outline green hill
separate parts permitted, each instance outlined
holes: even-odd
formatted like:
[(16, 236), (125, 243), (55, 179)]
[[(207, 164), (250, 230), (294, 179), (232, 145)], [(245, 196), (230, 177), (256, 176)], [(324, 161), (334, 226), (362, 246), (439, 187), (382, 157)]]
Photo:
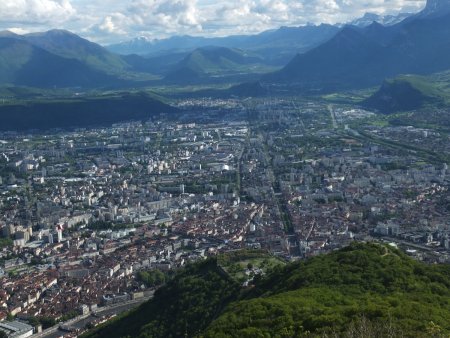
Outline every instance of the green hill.
[(85, 335), (85, 337), (180, 337), (184, 336), (211, 337), (373, 337), (443, 337), (450, 333), (450, 265), (437, 265), (433, 266), (414, 261), (398, 250), (383, 244), (355, 244), (333, 253), (282, 266), (274, 266), (266, 277), (256, 277), (253, 287), (242, 289), (224, 272), (215, 259), (196, 264), (177, 274), (172, 281), (156, 293), (154, 299), (128, 314)]
[(242, 50), (219, 47), (204, 47), (195, 50), (178, 63), (166, 76), (166, 81), (184, 82), (188, 82), (211, 77), (216, 77), (233, 76), (245, 74), (260, 74), (273, 69), (263, 64), (263, 60)]
[(115, 78), (104, 73), (91, 68), (78, 60), (65, 58), (51, 53), (21, 39), (5, 37), (0, 37), (0, 83), (26, 86), (43, 87), (61, 87), (79, 86), (92, 87), (96, 85), (106, 85), (111, 83)]
[(118, 55), (112, 53), (99, 45), (82, 38), (68, 31), (55, 29), (45, 32), (27, 34), (23, 36), (26, 41), (51, 53), (65, 58), (78, 60), (94, 69), (108, 73), (120, 73), (130, 68), (130, 66)]
[(390, 80), (386, 80), (378, 91), (372, 96), (363, 102), (363, 106), (376, 109), (383, 113), (390, 113), (402, 111), (409, 111), (418, 109), (427, 105), (442, 106), (447, 102), (447, 98), (449, 94), (443, 86), (437, 81), (436, 77), (426, 77), (414, 75), (403, 75)]
[(215, 260), (209, 260), (190, 266), (182, 271), (162, 288), (157, 291), (153, 300), (144, 304), (124, 317), (87, 335), (86, 337), (186, 337), (191, 337), (202, 332), (213, 319), (218, 316), (226, 305), (232, 300), (238, 297), (239, 285), (226, 275), (217, 265)]
[(160, 67), (162, 61), (149, 59), (138, 56), (123, 57), (112, 53), (101, 46), (64, 30), (52, 30), (45, 32), (19, 35), (6, 31), (0, 33), (0, 84), (4, 86), (10, 86), (14, 85), (44, 88), (79, 87), (83, 88), (128, 86), (141, 85), (142, 82), (155, 80), (159, 77), (151, 74), (152, 70), (158, 69), (158, 61)]
[(0, 130), (24, 130), (37, 129), (46, 130), (54, 128), (60, 128), (62, 129), (76, 127), (105, 126), (120, 122), (135, 120), (147, 120), (152, 116), (162, 113), (174, 114), (179, 110), (146, 93), (119, 93), (116, 94), (67, 99), (36, 100), (26, 101), (19, 103), (6, 104), (0, 105)]

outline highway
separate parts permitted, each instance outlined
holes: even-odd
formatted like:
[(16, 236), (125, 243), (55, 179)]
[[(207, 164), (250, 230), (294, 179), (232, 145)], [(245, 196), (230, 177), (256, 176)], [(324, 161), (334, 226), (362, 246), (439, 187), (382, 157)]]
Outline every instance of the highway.
[(338, 129), (338, 125), (336, 119), (335, 113), (332, 106), (330, 105), (328, 105), (328, 109), (330, 113), (331, 118), (333, 127), (333, 129)]

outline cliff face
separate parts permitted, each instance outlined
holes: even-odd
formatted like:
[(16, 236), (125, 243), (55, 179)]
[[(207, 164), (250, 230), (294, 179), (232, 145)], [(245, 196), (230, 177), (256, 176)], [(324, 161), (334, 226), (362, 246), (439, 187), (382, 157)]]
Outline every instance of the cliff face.
[(404, 111), (410, 111), (422, 108), (426, 104), (431, 104), (437, 106), (444, 104), (444, 94), (437, 88), (433, 82), (425, 78), (418, 76), (399, 76), (397, 78), (385, 81), (379, 90), (372, 96), (363, 102), (363, 105), (370, 109), (376, 109), (382, 113), (387, 114)]

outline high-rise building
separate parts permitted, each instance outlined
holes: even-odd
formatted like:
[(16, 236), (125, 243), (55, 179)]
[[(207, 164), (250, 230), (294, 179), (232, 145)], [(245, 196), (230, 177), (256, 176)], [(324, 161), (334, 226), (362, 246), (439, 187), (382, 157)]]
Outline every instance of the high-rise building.
[(59, 244), (62, 240), (63, 239), (62, 230), (61, 228), (57, 228), (57, 241)]

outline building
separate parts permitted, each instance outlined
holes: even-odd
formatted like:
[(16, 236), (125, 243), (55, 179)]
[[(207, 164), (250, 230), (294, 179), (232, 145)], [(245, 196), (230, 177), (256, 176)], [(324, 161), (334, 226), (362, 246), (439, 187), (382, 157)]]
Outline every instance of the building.
[(78, 309), (79, 314), (81, 315), (85, 315), (89, 314), (89, 306), (84, 304), (81, 304)]
[(62, 242), (63, 238), (63, 231), (62, 226), (58, 225), (57, 230), (56, 228), (57, 236), (57, 242), (60, 243)]
[(0, 322), (0, 330), (5, 331), (9, 338), (23, 338), (30, 337), (33, 333), (33, 327), (27, 324), (23, 323), (19, 321), (15, 321), (11, 322)]
[(130, 295), (129, 295), (126, 293), (121, 293), (123, 294), (115, 295), (103, 295), (101, 301), (102, 305), (107, 306), (114, 304), (121, 303), (125, 302), (131, 299)]

